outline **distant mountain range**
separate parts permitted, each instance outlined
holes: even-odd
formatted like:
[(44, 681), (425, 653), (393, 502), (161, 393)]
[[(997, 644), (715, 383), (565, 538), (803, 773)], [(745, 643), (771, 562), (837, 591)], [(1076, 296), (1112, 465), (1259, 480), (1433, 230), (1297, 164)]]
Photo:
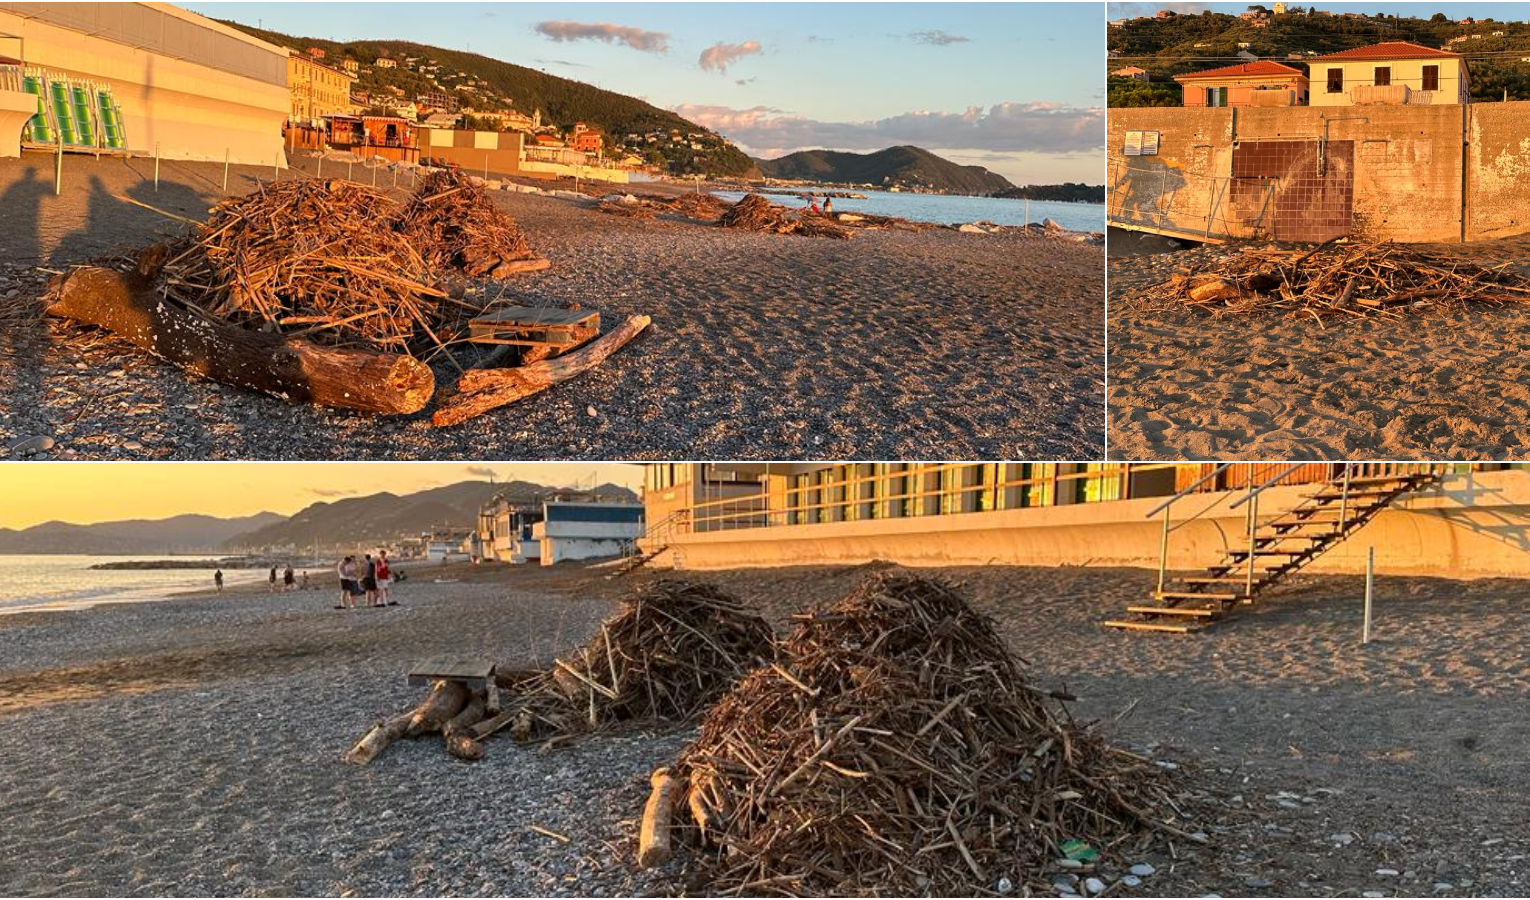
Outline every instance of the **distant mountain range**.
[(190, 553), (207, 552), (218, 548), (235, 536), (285, 521), (285, 517), (268, 511), (247, 517), (225, 518), (192, 514), (157, 520), (129, 520), (83, 525), (52, 521), (21, 530), (0, 529), (0, 554), (68, 554), (121, 555)]
[(995, 192), (992, 196), (1011, 199), (1026, 199), (1043, 201), (1105, 203), (1105, 185), (1089, 185), (1081, 183), (1064, 183), (1053, 185), (1026, 185)]
[(881, 187), (915, 188), (965, 194), (989, 194), (1013, 188), (1013, 184), (1003, 177), (980, 166), (959, 165), (919, 147), (905, 145), (865, 154), (824, 150), (799, 151), (773, 160), (755, 159), (755, 164), (765, 176), (772, 178)]
[[(287, 546), (299, 547), (368, 544), (421, 533), (439, 525), (467, 529), (476, 526), (478, 509), (498, 493), (525, 503), (558, 492), (556, 488), (520, 480), (506, 482), (466, 481), (400, 496), (389, 492), (310, 505), (289, 518), (234, 536), (225, 542), (222, 549), (230, 552)], [(630, 490), (610, 483), (596, 487), (593, 492), (616, 499), (637, 500), (637, 495)]]
[[(560, 490), (520, 480), (508, 482), (468, 481), (401, 495), (386, 492), (331, 502), (314, 503), (290, 517), (268, 512), (230, 519), (190, 513), (160, 520), (129, 520), (83, 525), (53, 521), (21, 530), (0, 528), (0, 554), (72, 554), (134, 556), (255, 551), (268, 547), (353, 544), (360, 545), (414, 535), (436, 526), (467, 528), (475, 526), (479, 507), (498, 493), (526, 503)], [(603, 497), (636, 501), (638, 496), (628, 488), (604, 483), (593, 490)]]

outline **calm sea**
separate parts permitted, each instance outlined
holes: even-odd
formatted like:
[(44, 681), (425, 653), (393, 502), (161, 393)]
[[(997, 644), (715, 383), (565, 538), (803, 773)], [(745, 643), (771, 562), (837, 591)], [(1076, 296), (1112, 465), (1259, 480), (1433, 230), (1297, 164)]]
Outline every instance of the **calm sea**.
[[(866, 194), (866, 200), (834, 199), (833, 207), (836, 212), (863, 212), (942, 224), (957, 224), (984, 221), (1007, 225), (1026, 225), (1026, 202), (1022, 200), (944, 195), (897, 193), (854, 189), (849, 192)], [(1105, 209), (1103, 204), (1068, 203), (1032, 200), (1029, 205), (1030, 222), (1040, 222), (1049, 217), (1073, 231), (1103, 231), (1105, 227)], [(797, 207), (807, 206), (806, 201), (795, 195), (768, 195), (773, 203)], [(715, 195), (734, 203), (744, 195), (739, 192), (715, 191)]]
[[(145, 558), (77, 555), (0, 555), (0, 615), (22, 612), (79, 609), (106, 603), (138, 603), (163, 601), (178, 593), (213, 587), (213, 569), (191, 569), (136, 571), (96, 571), (89, 568), (98, 563)], [(264, 570), (225, 569), (225, 583), (229, 586), (258, 582), (267, 578)]]

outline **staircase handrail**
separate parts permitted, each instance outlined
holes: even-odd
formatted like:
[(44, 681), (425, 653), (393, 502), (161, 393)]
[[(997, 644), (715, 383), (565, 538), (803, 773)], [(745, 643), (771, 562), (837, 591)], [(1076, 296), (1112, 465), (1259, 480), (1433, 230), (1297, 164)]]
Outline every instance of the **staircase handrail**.
[(1210, 472), (1206, 474), (1164, 501), (1145, 514), (1144, 518), (1152, 518), (1199, 487), (1230, 468), (1231, 463), (1224, 463), (1217, 466)]

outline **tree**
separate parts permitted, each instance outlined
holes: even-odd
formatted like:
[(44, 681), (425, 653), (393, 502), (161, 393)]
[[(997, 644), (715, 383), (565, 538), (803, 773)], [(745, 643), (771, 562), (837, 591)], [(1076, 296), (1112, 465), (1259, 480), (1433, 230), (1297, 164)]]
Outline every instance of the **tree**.
[(1437, 12), (1431, 16), (1430, 21), (1434, 23), (1448, 23), (1449, 21), (1448, 17), (1442, 13)]

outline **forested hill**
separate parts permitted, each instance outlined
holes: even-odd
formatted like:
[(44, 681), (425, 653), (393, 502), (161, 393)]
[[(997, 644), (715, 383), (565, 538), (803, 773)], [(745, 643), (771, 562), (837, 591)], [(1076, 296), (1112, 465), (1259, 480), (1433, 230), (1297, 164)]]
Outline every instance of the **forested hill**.
[(1089, 185), (1081, 183), (1064, 183), (1053, 185), (1029, 185), (1016, 187), (997, 192), (992, 196), (1013, 199), (1026, 199), (1042, 201), (1105, 203), (1105, 185)]
[[(1152, 79), (1149, 85), (1111, 77), (1108, 106), (1179, 105), (1180, 94), (1173, 75), (1235, 64), (1240, 48), (1260, 58), (1286, 62), (1289, 54), (1320, 55), (1388, 41), (1407, 41), (1464, 54), (1468, 60), (1474, 101), (1509, 100), (1530, 100), (1530, 63), (1522, 62), (1520, 57), (1530, 57), (1530, 24), (1482, 19), (1463, 24), (1441, 12), (1422, 17), (1381, 14), (1351, 17), (1318, 14), (1315, 7), (1295, 6), (1282, 14), (1270, 16), (1264, 28), (1231, 14), (1204, 12), (1199, 14), (1133, 18), (1108, 29), (1107, 48), (1119, 55), (1107, 60), (1107, 72), (1134, 65), (1147, 71)], [(1447, 42), (1460, 36), (1467, 39), (1447, 46)], [(1296, 68), (1304, 68), (1300, 61), (1288, 60)]]
[(867, 154), (821, 150), (800, 151), (772, 160), (755, 160), (759, 168), (767, 177), (839, 184), (922, 189), (965, 194), (988, 194), (1014, 187), (1007, 179), (980, 166), (959, 165), (921, 148), (910, 146), (898, 146)]
[[(408, 100), (431, 91), (443, 91), (458, 97), (477, 110), (516, 110), (530, 116), (540, 108), (544, 120), (565, 130), (576, 121), (585, 121), (618, 142), (627, 135), (677, 130), (683, 134), (701, 134), (702, 149), (680, 144), (671, 155), (667, 146), (665, 162), (673, 174), (743, 175), (752, 169), (749, 157), (718, 135), (674, 113), (629, 96), (478, 54), (398, 40), (363, 40), (342, 42), (283, 34), (224, 19), (224, 24), (269, 42), (300, 51), (316, 46), (325, 52), (324, 62), (338, 67), (345, 58), (355, 59), (361, 67), (357, 89), (377, 93), (396, 86)], [(397, 68), (378, 68), (373, 63), (384, 55), (397, 61), (414, 57), (437, 71), (422, 71), (399, 64)]]

